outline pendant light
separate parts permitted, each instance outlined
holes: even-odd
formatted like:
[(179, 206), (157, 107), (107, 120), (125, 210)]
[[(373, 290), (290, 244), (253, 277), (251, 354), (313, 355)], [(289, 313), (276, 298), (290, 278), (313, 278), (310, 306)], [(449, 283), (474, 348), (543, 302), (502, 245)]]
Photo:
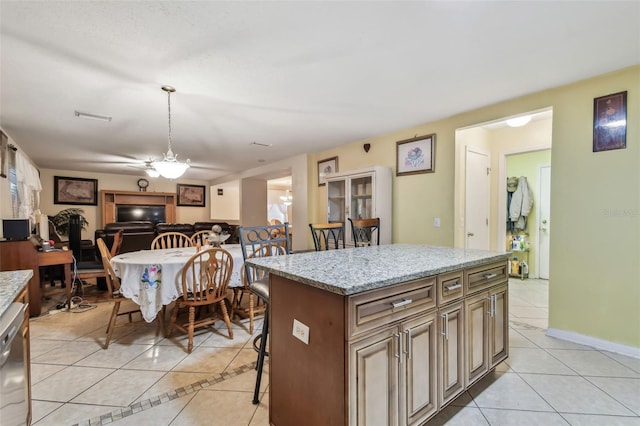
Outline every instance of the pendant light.
[(175, 88), (168, 86), (162, 86), (163, 91), (167, 92), (168, 98), (168, 151), (163, 154), (163, 160), (159, 161), (154, 161), (152, 164), (153, 168), (162, 176), (168, 179), (175, 179), (183, 175), (190, 166), (190, 160), (188, 159), (184, 162), (179, 162), (177, 159), (177, 155), (172, 150), (171, 127), (171, 110), (170, 99), (171, 93), (175, 92)]

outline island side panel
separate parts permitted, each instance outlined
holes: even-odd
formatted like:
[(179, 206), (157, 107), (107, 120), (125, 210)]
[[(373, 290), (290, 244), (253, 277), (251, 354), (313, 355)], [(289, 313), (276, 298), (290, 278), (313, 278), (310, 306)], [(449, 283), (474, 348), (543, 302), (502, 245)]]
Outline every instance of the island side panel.
[[(299, 283), (279, 276), (271, 275), (270, 290), (270, 318), (271, 322), (269, 331), (270, 351), (269, 361), (270, 385), (269, 396), (270, 424), (278, 426), (320, 425), (325, 426), (346, 424), (345, 379), (345, 323), (345, 304), (343, 296)], [(293, 336), (293, 325), (294, 319), (309, 327), (308, 345)]]

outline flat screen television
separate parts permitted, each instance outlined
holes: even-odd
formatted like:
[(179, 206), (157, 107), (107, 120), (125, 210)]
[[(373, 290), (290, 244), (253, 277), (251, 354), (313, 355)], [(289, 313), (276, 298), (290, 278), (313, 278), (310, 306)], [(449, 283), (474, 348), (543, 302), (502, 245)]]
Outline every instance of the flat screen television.
[(136, 221), (149, 221), (155, 224), (165, 222), (166, 219), (165, 214), (165, 206), (132, 205), (122, 205), (117, 207), (117, 222)]

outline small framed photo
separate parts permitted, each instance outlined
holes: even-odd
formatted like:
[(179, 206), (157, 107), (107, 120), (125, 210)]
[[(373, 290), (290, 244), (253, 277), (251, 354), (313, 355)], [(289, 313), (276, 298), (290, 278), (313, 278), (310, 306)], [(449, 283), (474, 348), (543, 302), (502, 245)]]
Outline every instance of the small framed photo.
[(98, 183), (97, 179), (90, 179), (71, 177), (66, 177), (54, 176), (54, 204), (85, 205), (97, 205), (98, 195)]
[(593, 152), (626, 148), (626, 140), (627, 116), (626, 112), (627, 96), (627, 91), (617, 93), (604, 96), (594, 99), (593, 147)]
[(326, 184), (326, 175), (330, 173), (334, 173), (338, 171), (338, 157), (334, 157), (318, 161), (318, 186), (322, 186)]
[(409, 139), (396, 142), (397, 146), (397, 161), (396, 176), (425, 173), (431, 173), (435, 172), (434, 161), (435, 163), (435, 134), (431, 134), (424, 136), (419, 136)]
[(195, 185), (177, 184), (177, 206), (184, 206), (205, 207), (206, 201), (206, 186)]

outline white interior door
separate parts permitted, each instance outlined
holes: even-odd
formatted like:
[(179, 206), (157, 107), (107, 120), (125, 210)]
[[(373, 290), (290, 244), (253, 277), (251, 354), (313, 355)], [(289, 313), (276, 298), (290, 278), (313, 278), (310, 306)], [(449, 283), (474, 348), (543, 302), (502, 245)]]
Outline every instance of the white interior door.
[(537, 261), (539, 278), (545, 279), (549, 279), (549, 255), (550, 223), (550, 165), (539, 167), (539, 211), (538, 236), (539, 240), (538, 247), (538, 257)]
[(488, 250), (490, 246), (489, 235), (489, 228), (490, 178), (489, 174), (490, 168), (490, 159), (489, 154), (481, 151), (476, 148), (468, 146), (466, 152), (466, 165), (465, 204), (465, 248)]

